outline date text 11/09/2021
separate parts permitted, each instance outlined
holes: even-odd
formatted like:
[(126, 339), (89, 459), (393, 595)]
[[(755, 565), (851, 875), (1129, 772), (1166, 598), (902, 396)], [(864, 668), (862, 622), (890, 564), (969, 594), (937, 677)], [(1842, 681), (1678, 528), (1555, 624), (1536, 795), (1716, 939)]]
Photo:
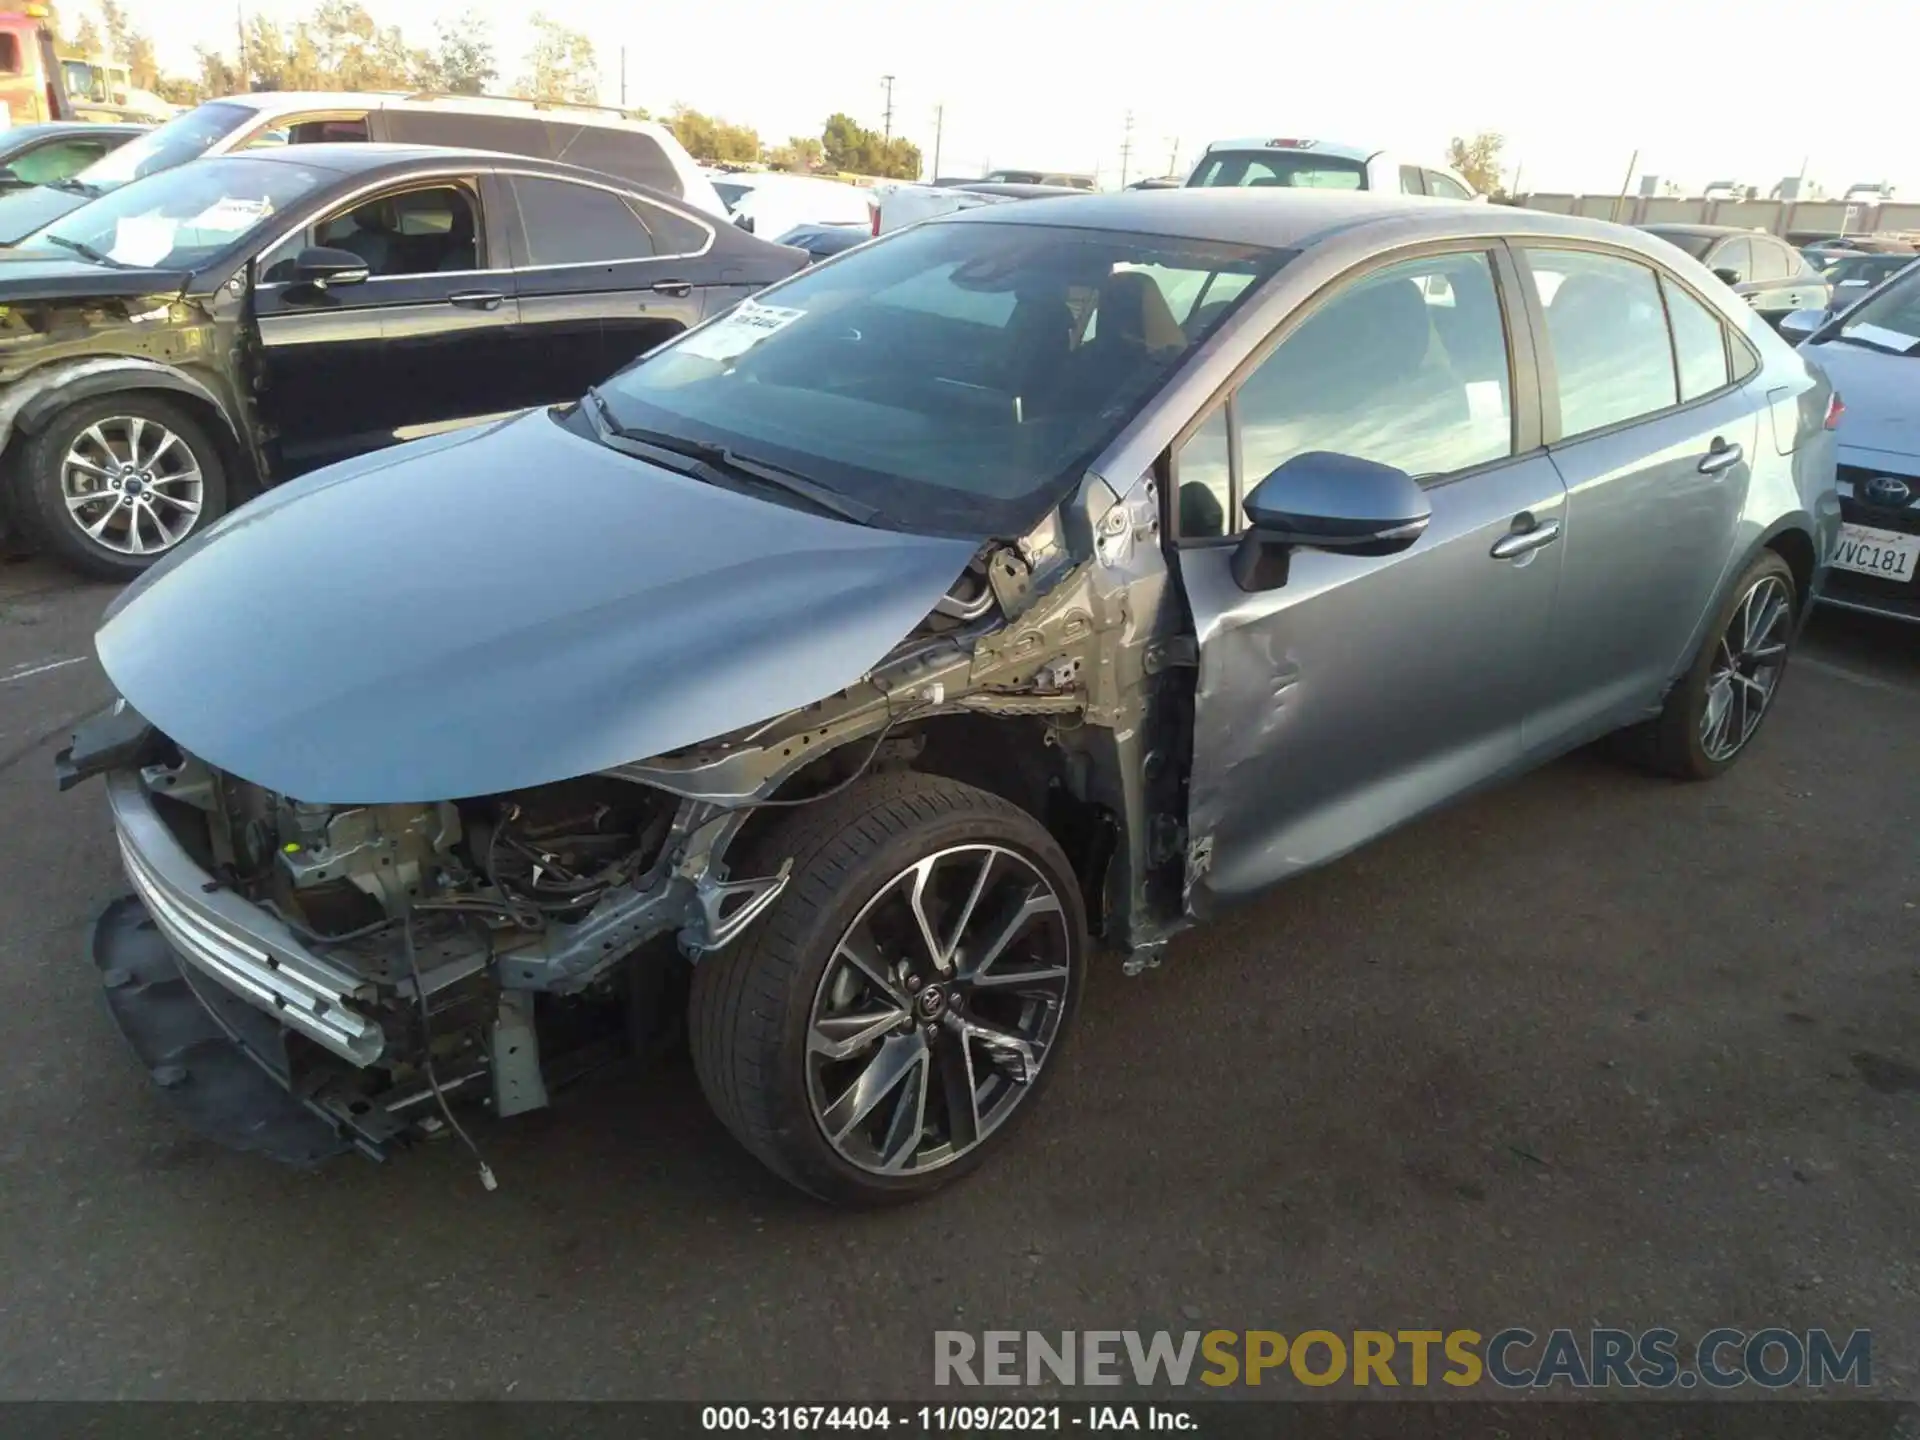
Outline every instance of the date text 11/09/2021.
[(887, 1433), (897, 1427), (908, 1434), (1097, 1431), (1192, 1432), (1199, 1426), (1191, 1412), (1167, 1405), (1045, 1405), (842, 1406), (822, 1405), (708, 1406), (701, 1408), (701, 1430), (719, 1432), (780, 1432), (813, 1431), (858, 1435)]

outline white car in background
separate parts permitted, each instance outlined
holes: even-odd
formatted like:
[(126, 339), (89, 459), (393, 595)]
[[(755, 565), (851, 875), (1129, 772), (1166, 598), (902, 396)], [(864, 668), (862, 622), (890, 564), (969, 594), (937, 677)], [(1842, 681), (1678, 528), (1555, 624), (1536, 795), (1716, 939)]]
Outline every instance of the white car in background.
[(1462, 176), (1446, 167), (1424, 165), (1378, 148), (1307, 139), (1254, 137), (1211, 142), (1186, 181), (1188, 187), (1272, 187), (1370, 190), (1461, 201), (1484, 200)]
[(737, 226), (770, 241), (802, 225), (842, 225), (870, 229), (872, 193), (863, 188), (831, 179), (777, 172), (725, 172), (711, 175), (712, 184)]

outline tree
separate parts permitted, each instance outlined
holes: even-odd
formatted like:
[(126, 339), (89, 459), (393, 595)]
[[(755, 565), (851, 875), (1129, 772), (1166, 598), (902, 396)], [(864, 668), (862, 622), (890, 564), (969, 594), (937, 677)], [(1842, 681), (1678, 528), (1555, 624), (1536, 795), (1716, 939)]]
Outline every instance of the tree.
[(235, 65), (219, 52), (196, 46), (195, 52), (200, 72), (197, 87), (201, 98), (217, 97), (244, 92), (248, 88), (246, 78)]
[(116, 62), (129, 63), (132, 38), (135, 32), (122, 4), (117, 0), (100, 0), (99, 6), (104, 27), (108, 57)]
[(1469, 140), (1457, 137), (1451, 141), (1448, 152), (1448, 164), (1479, 193), (1495, 198), (1504, 196), (1501, 160), (1505, 137), (1497, 133), (1481, 131)]
[(667, 121), (668, 128), (694, 158), (719, 162), (752, 163), (760, 160), (762, 148), (759, 136), (753, 129), (706, 115), (683, 104), (676, 104)]
[(72, 53), (82, 58), (89, 58), (104, 54), (105, 43), (97, 27), (90, 16), (82, 16), (77, 28), (65, 43)]
[(770, 164), (776, 169), (796, 173), (805, 173), (822, 168), (824, 164), (824, 150), (821, 140), (811, 137), (792, 137), (783, 145), (772, 150), (768, 158)]
[(449, 93), (474, 95), (484, 93), (499, 73), (490, 25), (485, 16), (469, 10), (453, 22), (441, 21), (437, 27), (438, 46), (432, 57), (431, 87)]
[(845, 113), (834, 113), (823, 126), (822, 145), (827, 166), (836, 170), (888, 178), (917, 179), (922, 168), (919, 148), (899, 136), (888, 140), (879, 133), (861, 126)]
[(593, 43), (588, 35), (572, 29), (536, 11), (529, 20), (536, 36), (528, 58), (528, 67), (519, 84), (520, 91), (534, 100), (597, 103), (599, 88), (599, 67)]

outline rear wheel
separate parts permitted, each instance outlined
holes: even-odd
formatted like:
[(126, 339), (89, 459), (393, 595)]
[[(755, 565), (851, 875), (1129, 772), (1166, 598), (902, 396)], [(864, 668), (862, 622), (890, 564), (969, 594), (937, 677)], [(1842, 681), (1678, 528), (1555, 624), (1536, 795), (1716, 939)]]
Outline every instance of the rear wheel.
[(203, 427), (178, 405), (143, 392), (126, 392), (74, 404), (56, 415), (23, 446), (18, 510), (30, 537), (46, 552), (88, 575), (111, 580), (130, 579), (223, 513), (226, 507), (226, 480), (220, 454)]
[(1707, 641), (1687, 673), (1675, 685), (1660, 716), (1636, 735), (1649, 768), (1674, 778), (1700, 780), (1716, 778), (1734, 764), (1758, 732), (1782, 680), (1794, 635), (1798, 613), (1797, 592), (1791, 569), (1779, 555), (1767, 550), (1746, 569), (1716, 618)]
[(946, 779), (910, 775), (867, 781), (799, 816), (770, 838), (768, 849), (795, 862), (787, 889), (737, 947), (707, 957), (695, 967), (690, 1010), (694, 1058), (702, 1086), (723, 1122), (764, 1163), (799, 1187), (838, 1204), (873, 1205), (914, 1198), (965, 1174), (1008, 1134), (1051, 1072), (1077, 1003), (1084, 966), (1085, 922), (1072, 868), (1049, 833), (1029, 815), (999, 798)]

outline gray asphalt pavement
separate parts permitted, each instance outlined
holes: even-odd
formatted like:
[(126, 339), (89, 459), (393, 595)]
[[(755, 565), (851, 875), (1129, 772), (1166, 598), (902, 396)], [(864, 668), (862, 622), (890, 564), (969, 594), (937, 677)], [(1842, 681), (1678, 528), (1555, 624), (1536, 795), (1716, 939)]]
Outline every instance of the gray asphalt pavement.
[(1583, 1327), (1872, 1327), (1878, 1392), (1920, 1392), (1920, 631), (1820, 617), (1752, 754), (1714, 786), (1656, 783), (1586, 753), (1418, 824), (1176, 944), (1164, 968), (1136, 979), (1099, 973), (1052, 1091), (1008, 1152), (964, 1185), (916, 1208), (875, 1216), (827, 1212), (760, 1171), (709, 1118), (687, 1065), (619, 1079), (484, 1135), (501, 1188), (484, 1193), (462, 1151), (434, 1146), (382, 1167), (352, 1159), (306, 1174), (224, 1152), (177, 1128), (105, 1016), (85, 947), (90, 917), (122, 887), (98, 788), (56, 794), (49, 764), (71, 723), (107, 698), (88, 640), (107, 595), (35, 562), (0, 565), (0, 1398), (749, 1397), (823, 1400), (930, 1395), (935, 1329)]

